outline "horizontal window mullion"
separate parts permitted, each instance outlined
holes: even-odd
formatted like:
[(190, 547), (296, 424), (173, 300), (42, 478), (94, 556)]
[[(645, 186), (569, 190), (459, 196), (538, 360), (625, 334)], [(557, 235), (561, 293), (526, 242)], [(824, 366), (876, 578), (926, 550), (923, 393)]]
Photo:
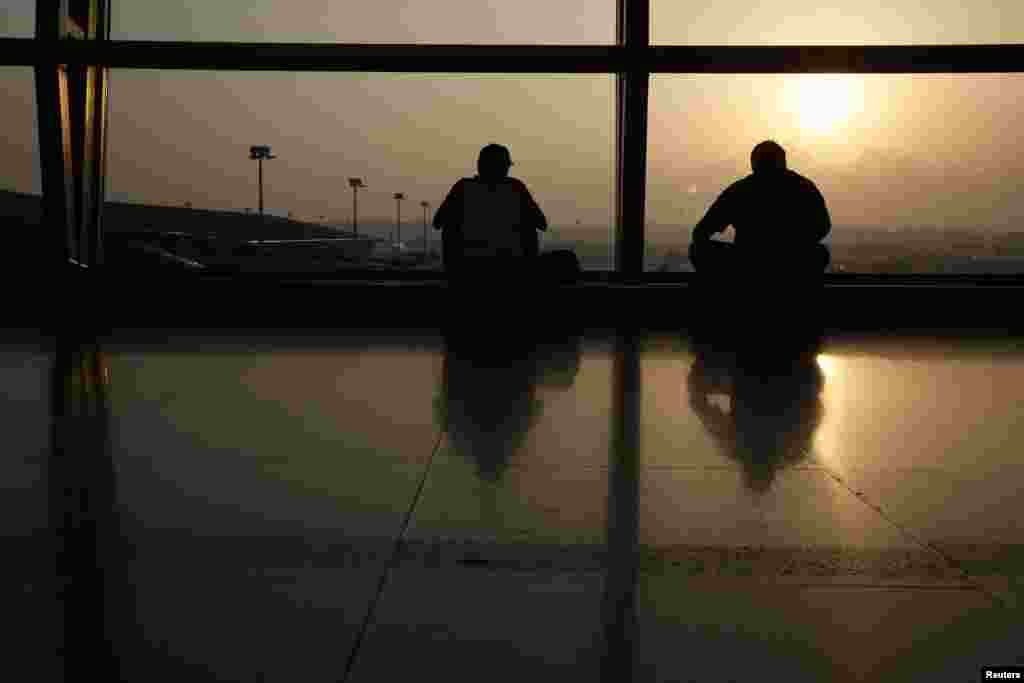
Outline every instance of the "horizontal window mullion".
[[(430, 45), (350, 45), (135, 42), (126, 41), (92, 42), (65, 41), (47, 42), (26, 39), (0, 39), (0, 64), (25, 65), (81, 62), (117, 68), (140, 68), (218, 70), (436, 72), (443, 73), (611, 73), (634, 67), (639, 62), (622, 47)], [(15, 50), (3, 50), (6, 40), (18, 40)]]
[(41, 41), (19, 38), (0, 38), (0, 65), (13, 66), (81, 62), (120, 68), (206, 69), (297, 71), (359, 71), (465, 73), (617, 73), (627, 71), (661, 73), (774, 73), (825, 72), (871, 73), (943, 73), (1024, 72), (1024, 45), (910, 46), (695, 47), (683, 46), (660, 46), (640, 48), (613, 46), (368, 45), (300, 44), (184, 43), (116, 41)]
[(882, 46), (702, 47), (660, 46), (649, 48), (645, 56), (649, 71), (657, 73), (803, 73), (811, 72), (832, 73), (1007, 73), (1024, 71), (1024, 45), (958, 45), (954, 46)]

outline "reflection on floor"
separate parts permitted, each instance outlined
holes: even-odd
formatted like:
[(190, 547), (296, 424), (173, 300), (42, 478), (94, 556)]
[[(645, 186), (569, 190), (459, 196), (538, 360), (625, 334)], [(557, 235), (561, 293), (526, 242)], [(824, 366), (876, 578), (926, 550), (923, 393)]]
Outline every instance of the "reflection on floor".
[[(22, 626), (14, 659), (39, 671), (88, 666), (110, 680), (373, 681), (439, 673), (447, 680), (599, 679), (608, 681), (751, 680), (768, 672), (795, 681), (976, 680), (983, 665), (1023, 664), (1024, 537), (1018, 505), (1023, 489), (1024, 341), (1007, 337), (942, 339), (817, 337), (740, 347), (683, 335), (618, 338), (580, 329), (534, 334), (489, 325), (483, 332), (367, 333), (343, 337), (254, 339), (192, 336), (159, 342), (35, 338), (4, 347), (4, 537), (9, 549), (4, 595)], [(57, 534), (57, 584), (49, 580), (47, 519)]]

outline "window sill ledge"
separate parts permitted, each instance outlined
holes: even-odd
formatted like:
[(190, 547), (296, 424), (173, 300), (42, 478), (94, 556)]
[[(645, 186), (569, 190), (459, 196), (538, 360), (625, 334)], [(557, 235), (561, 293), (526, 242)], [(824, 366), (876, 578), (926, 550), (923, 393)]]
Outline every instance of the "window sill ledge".
[[(586, 280), (577, 284), (528, 287), (503, 292), (494, 312), (519, 309), (512, 314), (540, 323), (547, 320), (597, 327), (629, 326), (647, 329), (675, 329), (717, 317), (756, 316), (772, 318), (812, 315), (825, 326), (863, 330), (922, 328), (1020, 328), (1017, 311), (1024, 296), (1024, 279), (826, 276), (823, 286), (806, 290), (772, 293), (763, 282), (752, 280), (719, 287), (698, 287), (691, 281), (613, 281), (614, 276), (587, 274)], [(49, 324), (61, 319), (72, 325), (185, 327), (210, 325), (292, 327), (434, 327), (490, 314), (485, 296), (472, 290), (473, 299), (457, 298), (443, 278), (394, 280), (316, 279), (260, 275), (228, 277), (151, 275), (125, 278), (123, 273), (94, 271), (90, 274), (76, 273), (63, 292), (79, 292), (79, 296), (60, 295), (50, 307), (26, 299), (17, 324), (46, 316)]]

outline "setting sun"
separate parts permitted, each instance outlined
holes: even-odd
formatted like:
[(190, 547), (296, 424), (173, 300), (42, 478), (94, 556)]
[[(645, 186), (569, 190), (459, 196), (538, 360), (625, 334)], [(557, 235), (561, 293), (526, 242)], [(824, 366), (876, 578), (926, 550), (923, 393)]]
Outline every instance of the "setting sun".
[(842, 75), (799, 75), (786, 80), (785, 102), (788, 109), (796, 114), (801, 129), (807, 132), (827, 133), (836, 131), (842, 128), (849, 122), (853, 115), (863, 108), (863, 96), (856, 79)]

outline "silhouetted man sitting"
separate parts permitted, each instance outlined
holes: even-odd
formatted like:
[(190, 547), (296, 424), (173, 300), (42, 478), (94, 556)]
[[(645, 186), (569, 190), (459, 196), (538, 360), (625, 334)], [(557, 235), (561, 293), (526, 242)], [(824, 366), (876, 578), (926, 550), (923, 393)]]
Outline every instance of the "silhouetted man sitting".
[(461, 281), (477, 281), (484, 278), (494, 281), (523, 271), (529, 266), (536, 266), (534, 274), (544, 275), (564, 261), (565, 255), (535, 260), (539, 255), (539, 240), (537, 232), (547, 230), (547, 220), (522, 181), (507, 175), (513, 163), (507, 147), (491, 143), (481, 150), (478, 160), (478, 175), (472, 178), (462, 178), (453, 187), (435, 214), (434, 227), (442, 230), (443, 258), (446, 270), (451, 278)]
[[(695, 227), (689, 253), (690, 259), (698, 273), (702, 275), (739, 276), (753, 271), (766, 274), (773, 280), (802, 281), (821, 274), (829, 262), (829, 251), (820, 241), (830, 232), (831, 223), (824, 199), (815, 184), (803, 176), (787, 168), (785, 150), (773, 141), (764, 141), (755, 146), (751, 154), (752, 173), (726, 188)], [(735, 228), (735, 243), (711, 240), (711, 235), (725, 230), (730, 224)]]

